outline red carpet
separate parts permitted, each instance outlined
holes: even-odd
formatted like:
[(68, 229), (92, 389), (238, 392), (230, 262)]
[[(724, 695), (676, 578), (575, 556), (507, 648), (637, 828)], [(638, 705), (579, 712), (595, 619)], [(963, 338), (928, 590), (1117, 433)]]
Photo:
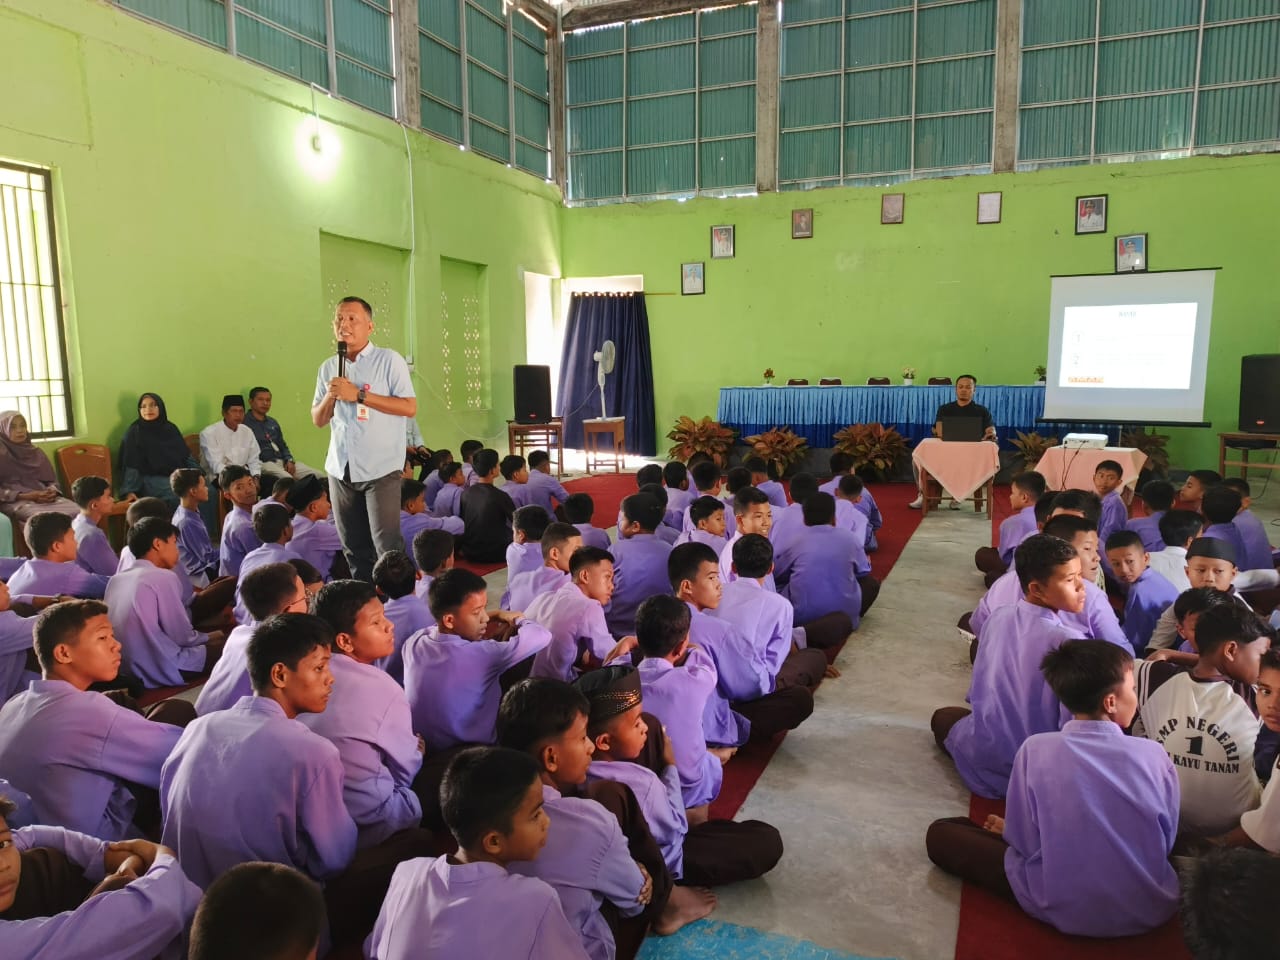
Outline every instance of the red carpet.
[[(1023, 913), (1017, 906), (966, 883), (962, 891), (955, 960), (1110, 960), (1119, 956), (1129, 960), (1191, 960), (1176, 917), (1162, 928), (1142, 936), (1101, 940), (1065, 935)], [(972, 796), (969, 815), (974, 822), (981, 824), (990, 813), (1004, 815), (1004, 802)]]

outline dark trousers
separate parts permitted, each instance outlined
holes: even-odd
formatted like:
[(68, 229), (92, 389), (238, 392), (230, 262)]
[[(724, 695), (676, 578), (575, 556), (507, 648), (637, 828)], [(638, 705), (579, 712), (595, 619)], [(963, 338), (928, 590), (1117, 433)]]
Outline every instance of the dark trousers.
[(440, 800), (440, 787), (446, 770), (450, 762), (462, 751), (481, 744), (458, 744), (443, 751), (428, 751), (418, 774), (413, 783), (412, 788), (419, 799), (423, 813), (421, 824), (426, 829), (437, 832), (448, 830), (443, 818)]
[(816, 689), (824, 678), (827, 662), (825, 653), (818, 649), (793, 650), (784, 661), (776, 677), (776, 686), (779, 690), (795, 686), (805, 687), (811, 691)]
[(218, 630), (229, 632), (236, 625), (232, 611), (235, 601), (237, 582), (236, 577), (222, 577), (214, 580), (206, 587), (193, 597), (190, 609), (193, 625), (202, 632), (210, 632)]
[(857, 578), (861, 593), (860, 617), (865, 615), (874, 603), (880, 592), (881, 584), (872, 574), (867, 574), (861, 577)]
[(843, 612), (832, 612), (800, 625), (805, 631), (807, 648), (824, 651), (828, 663), (832, 663), (853, 632), (853, 626), (851, 618)]
[(939, 819), (929, 826), (926, 836), (926, 850), (931, 861), (945, 871), (990, 892), (1016, 903), (1016, 898), (1004, 870), (1004, 856), (1009, 846), (1001, 836), (985, 829), (965, 817)]
[(327, 881), (324, 890), (332, 941), (335, 946), (360, 942), (371, 931), (379, 913), (394, 870), (400, 863), (410, 859), (434, 856), (439, 852), (430, 832), (420, 829), (408, 829), (399, 832), (377, 845), (358, 850), (350, 865), (342, 874)]
[(972, 710), (962, 707), (944, 707), (936, 710), (931, 719), (931, 728), (938, 746), (945, 751), (945, 742), (952, 728), (962, 718), (971, 714)]
[(798, 685), (778, 689), (767, 695), (748, 701), (737, 701), (732, 703), (733, 709), (751, 722), (751, 739), (770, 739), (779, 733), (794, 729), (812, 714), (814, 707), (813, 695), (810, 688)]
[[(1006, 572), (1008, 566), (1001, 560), (998, 549), (988, 546), (977, 548), (974, 559), (976, 568), (985, 575), (994, 574), (996, 578)], [(994, 581), (993, 576), (987, 585)]]
[(353, 482), (344, 477), (329, 476), (330, 498), (333, 504), (335, 521), (351, 573), (354, 578), (371, 582), (373, 567), (380, 556), (392, 550), (405, 550), (400, 525), (400, 486), (402, 478), (399, 470), (374, 480)]
[[(129, 788), (136, 801), (133, 823), (147, 838), (158, 839), (161, 833), (162, 823), (159, 792), (151, 787), (131, 782)], [(196, 718), (195, 707), (190, 701), (178, 698), (168, 698), (143, 709), (128, 701), (123, 704), (131, 707), (153, 722), (184, 728)], [(113, 697), (120, 703), (120, 698)]]

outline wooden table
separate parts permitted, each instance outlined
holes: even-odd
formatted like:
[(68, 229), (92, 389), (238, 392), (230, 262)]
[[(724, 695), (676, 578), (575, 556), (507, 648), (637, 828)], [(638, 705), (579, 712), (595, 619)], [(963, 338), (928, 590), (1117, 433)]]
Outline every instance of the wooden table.
[(561, 418), (554, 418), (550, 421), (543, 423), (521, 423), (514, 420), (508, 420), (508, 448), (512, 454), (524, 456), (526, 449), (547, 449), (555, 466), (556, 477), (563, 476), (563, 422)]
[(1112, 460), (1120, 464), (1123, 470), (1121, 482), (1122, 487), (1131, 490), (1135, 487), (1138, 478), (1148, 459), (1146, 454), (1135, 448), (1112, 447), (1098, 448), (1068, 448), (1057, 445), (1047, 449), (1041, 459), (1033, 469), (1044, 477), (1047, 490), (1082, 489), (1088, 491), (1094, 490), (1093, 479), (1098, 463), (1107, 460)]
[[(932, 502), (941, 503), (943, 490), (957, 501), (972, 501), (976, 511), (982, 511), (985, 500), (986, 515), (990, 518), (994, 479), (1000, 468), (998, 448), (994, 442), (985, 441), (971, 442), (944, 441), (936, 438), (921, 440), (912, 453), (913, 464), (919, 470), (921, 481), (922, 515), (927, 515)], [(941, 488), (934, 494), (935, 486)]]
[[(1249, 468), (1275, 471), (1280, 469), (1280, 464), (1273, 459), (1270, 463), (1249, 462), (1250, 449), (1275, 449), (1275, 445), (1280, 445), (1280, 434), (1235, 432), (1218, 434), (1220, 442), (1219, 475), (1226, 477), (1226, 467), (1240, 467), (1240, 477), (1247, 479), (1247, 472)], [(1234, 441), (1256, 441), (1269, 442), (1272, 446), (1231, 447), (1240, 451), (1241, 459), (1227, 461), (1226, 452)]]
[[(586, 455), (586, 469), (589, 473), (597, 466), (612, 466), (615, 473), (620, 473), (624, 464), (625, 452), (623, 447), (625, 435), (625, 417), (620, 417), (582, 419), (584, 437), (583, 442)], [(612, 449), (601, 449), (600, 439), (604, 436), (612, 436)]]

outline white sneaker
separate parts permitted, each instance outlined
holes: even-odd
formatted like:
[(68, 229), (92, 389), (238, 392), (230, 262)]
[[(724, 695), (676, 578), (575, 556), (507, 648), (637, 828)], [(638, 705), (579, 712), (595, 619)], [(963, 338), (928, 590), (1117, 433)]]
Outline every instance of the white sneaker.
[(923, 499), (922, 495), (920, 495), (907, 505), (911, 509), (921, 509), (923, 505)]

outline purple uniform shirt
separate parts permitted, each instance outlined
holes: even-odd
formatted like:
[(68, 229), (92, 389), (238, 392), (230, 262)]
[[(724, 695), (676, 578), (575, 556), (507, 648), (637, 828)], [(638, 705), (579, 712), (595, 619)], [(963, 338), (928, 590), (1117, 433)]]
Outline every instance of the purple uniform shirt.
[(207, 571), (219, 564), (219, 552), (213, 546), (205, 523), (197, 511), (188, 509), (180, 505), (172, 516), (171, 521), (178, 530), (178, 546), (182, 567), (193, 585), (202, 587), (208, 584)]
[(664, 522), (658, 526), (653, 535), (660, 540), (670, 546), (674, 546), (678, 540), (680, 535), (678, 531)]
[(329, 663), (335, 680), (326, 709), (321, 713), (300, 715), (299, 722), (337, 747), (344, 771), (343, 796), (347, 808), (358, 829), (357, 848), (366, 848), (382, 842), (398, 832), (418, 825), (422, 817), (421, 805), (411, 786), (424, 761), (417, 737), (413, 732), (408, 704), (401, 686), (376, 666), (359, 662), (344, 654), (334, 654)]
[(1233, 519), (1232, 523), (1236, 528), (1243, 546), (1243, 553), (1238, 556), (1240, 570), (1270, 569), (1274, 567), (1273, 552), (1266, 529), (1260, 519), (1249, 510), (1241, 510)]
[(9, 580), (8, 585), (11, 595), (57, 596), (66, 595), (86, 599), (100, 599), (104, 596), (110, 577), (89, 572), (74, 562), (61, 563), (37, 558), (28, 558)]
[(236, 621), (241, 624), (249, 623), (252, 619), (241, 598), (239, 586), (252, 571), (266, 565), (274, 563), (286, 563), (299, 557), (292, 544), (268, 543), (257, 547), (249, 552), (242, 560), (238, 577), (234, 614)]
[(703, 726), (703, 718), (706, 702), (716, 695), (716, 672), (714, 663), (705, 650), (695, 648), (688, 652), (683, 665), (677, 667), (665, 659), (645, 658), (638, 667), (641, 679), (644, 708), (660, 720), (672, 745), (685, 808), (690, 808), (709, 803), (720, 793), (724, 770), (719, 759), (708, 751)]
[(1128, 508), (1118, 490), (1114, 490), (1102, 498), (1098, 537), (1099, 543), (1105, 550), (1105, 543), (1110, 534), (1123, 529), (1128, 521)]
[(109, 542), (104, 532), (83, 513), (79, 513), (71, 520), (77, 546), (76, 563), (90, 573), (108, 577), (114, 575), (119, 559)]
[(688, 604), (691, 614), (689, 640), (708, 653), (717, 670), (717, 686), (715, 695), (708, 697), (703, 719), (705, 739), (710, 744), (736, 746), (745, 742), (750, 733), (750, 721), (730, 708), (731, 701), (756, 699), (770, 691), (772, 682), (760, 653), (749, 640), (728, 623)]
[(506, 548), (506, 561), (509, 579), (522, 573), (538, 569), (544, 565), (540, 542), (530, 541), (522, 544), (513, 542)]
[(236, 626), (228, 636), (221, 655), (199, 693), (195, 706), (197, 714), (201, 716), (217, 711), (232, 708), (241, 698), (252, 696), (253, 691), (248, 672), (247, 659), (247, 647), (257, 625), (252, 623)]
[(663, 523), (669, 526), (678, 532), (683, 531), (683, 519), (686, 510), (697, 494), (687, 489), (673, 488), (667, 487), (668, 501)]
[(861, 559), (858, 563), (857, 572), (860, 577), (870, 572), (870, 563), (866, 556), (866, 544), (870, 535), (868, 518), (858, 508), (860, 500), (856, 502), (837, 497), (835, 501), (835, 525), (840, 528), (847, 529), (854, 534), (856, 541), (861, 547)]
[(501, 488), (511, 499), (517, 508), (527, 505), (531, 502), (532, 492), (528, 483), (520, 483), (508, 480), (503, 483)]
[(1032, 734), (1058, 731), (1064, 718), (1061, 706), (1039, 670), (1044, 655), (1076, 634), (1062, 624), (1055, 611), (1021, 600), (1015, 605), (996, 609), (983, 628), (967, 699), (974, 711), (957, 722), (946, 739), (946, 748), (968, 788), (978, 795), (997, 798), (1005, 796), (1016, 752)]
[(1105, 938), (1135, 935), (1160, 927), (1176, 912), (1179, 900), (1178, 878), (1168, 859), (1176, 837), (1179, 820), (1179, 784), (1172, 763), (1159, 744), (1127, 735), (1112, 721), (1085, 721), (1072, 719), (1058, 732), (1040, 733), (1028, 738), (1016, 755), (1009, 784), (1003, 837), (1011, 845), (1005, 856), (1005, 871), (1019, 903), (1027, 913), (1067, 934)]
[[(1091, 582), (1085, 582), (1086, 598), (1084, 609), (1079, 614), (1059, 611), (1058, 615), (1063, 624), (1073, 631), (1073, 637), (1103, 639), (1118, 645), (1129, 646), (1128, 640), (1104, 591)], [(1016, 571), (1010, 570), (998, 578), (979, 603), (971, 617), (970, 628), (975, 635), (981, 636), (981, 629), (993, 611), (1001, 607), (1015, 605), (1023, 596)]]
[[(1243, 563), (1246, 556), (1246, 546), (1238, 528), (1233, 522), (1207, 525), (1200, 536), (1217, 538), (1231, 544), (1235, 552), (1237, 559)], [(1268, 563), (1267, 568), (1271, 568)]]
[[(738, 575), (733, 569), (733, 559), (732, 555), (734, 545), (743, 535), (739, 532), (735, 531), (722, 548), (719, 557), (719, 576), (721, 583), (726, 585), (738, 579)], [(776, 592), (775, 580), (771, 571), (764, 579), (764, 585), (767, 590)]]
[(1012, 567), (1014, 551), (1024, 540), (1037, 533), (1037, 528), (1034, 505), (1023, 508), (1002, 522), (999, 529), (998, 551), (1001, 561), (1007, 567)]
[(557, 679), (570, 682), (578, 675), (577, 665), (585, 648), (589, 648), (596, 658), (603, 660), (615, 645), (606, 623), (602, 606), (599, 602), (586, 596), (574, 581), (565, 581), (554, 592), (541, 594), (524, 610), (527, 617), (550, 631), (552, 641), (535, 655), (531, 677)]
[(591, 546), (606, 550), (611, 550), (613, 545), (606, 531), (589, 523), (573, 524), (581, 532), (584, 546)]
[(676, 545), (687, 543), (702, 543), (709, 546), (719, 555), (723, 550), (727, 542), (724, 537), (715, 535), (703, 529), (694, 528), (686, 530), (680, 534), (676, 541)]
[(113, 842), (138, 835), (132, 823), (136, 802), (127, 784), (134, 783), (155, 789), (160, 783), (161, 768), (182, 732), (178, 727), (153, 722), (95, 692), (81, 691), (61, 680), (34, 680), (27, 690), (10, 699), (0, 711), (0, 769), (13, 784), (30, 796), (36, 821), (61, 826)]
[(543, 594), (553, 592), (569, 580), (569, 575), (558, 568), (543, 566), (535, 570), (524, 572), (513, 578), (509, 578), (506, 594), (508, 609), (516, 611), (526, 611), (536, 598)]
[(789, 541), (805, 529), (802, 504), (794, 503), (784, 509), (773, 513), (769, 538), (774, 547), (775, 556), (788, 545)]
[(27, 659), (34, 642), (35, 617), (25, 618), (10, 610), (0, 611), (0, 705), (26, 687), (29, 681), (38, 677), (27, 669)]
[(384, 601), (384, 615), (393, 624), (395, 650), (391, 655), (378, 662), (378, 667), (383, 670), (402, 687), (404, 678), (403, 647), (406, 640), (415, 633), (435, 625), (435, 621), (430, 612), (425, 599), (413, 593), (402, 597)]
[(433, 510), (435, 516), (441, 518), (461, 518), (461, 496), (466, 486), (450, 483), (446, 483), (440, 490), (435, 499)]
[(728, 623), (741, 635), (749, 639), (755, 647), (770, 678), (768, 693), (773, 691), (778, 673), (791, 650), (794, 612), (789, 601), (768, 589), (755, 579), (738, 578), (724, 586), (719, 607), (708, 612), (713, 616)]
[[(188, 879), (172, 854), (160, 853), (146, 872), (126, 886), (90, 897), (76, 908), (48, 917), (0, 922), (0, 956), (13, 960), (56, 958), (60, 960), (135, 960), (140, 957), (186, 955), (180, 940), (198, 905), (203, 892)], [(83, 871), (84, 878), (95, 883), (103, 878), (106, 842), (83, 834), (46, 826), (33, 826), (14, 831), (13, 840), (19, 852), (42, 847), (57, 850)]]
[(608, 780), (625, 784), (630, 788), (637, 801), (652, 835), (661, 850), (665, 864), (676, 879), (682, 876), (684, 839), (689, 830), (678, 770), (675, 766), (666, 766), (661, 777), (647, 767), (635, 762), (593, 760), (588, 771), (589, 781)]
[(412, 556), (412, 544), (417, 534), (425, 530), (441, 529), (455, 536), (461, 536), (464, 531), (464, 525), (460, 517), (436, 517), (427, 512), (412, 514), (402, 510), (400, 516), (400, 523), (402, 535), (408, 551)]
[(248, 553), (263, 544), (253, 529), (251, 512), (236, 505), (227, 515), (224, 522), (220, 544), (219, 555), (220, 561), (219, 576), (239, 576), (241, 564)]
[(437, 752), (462, 743), (493, 744), (496, 740), (496, 718), (501, 695), (499, 679), (503, 672), (546, 647), (551, 639), (550, 631), (531, 620), (517, 619), (518, 631), (509, 641), (482, 640), (470, 641), (458, 636), (441, 632), (437, 625), (407, 638), (402, 651), (405, 668), (405, 689), (412, 715), (414, 731), (423, 736), (429, 750)]
[(298, 557), (312, 564), (328, 582), (335, 557), (342, 551), (342, 544), (335, 524), (329, 521), (317, 522), (301, 516), (296, 516), (293, 520), (294, 533), (288, 545), (290, 550)]
[(444, 481), (440, 480), (438, 470), (431, 472), (423, 482), (425, 487), (424, 494), (424, 502), (429, 510), (434, 510), (435, 502), (437, 495), (444, 485)]
[(782, 592), (792, 603), (796, 623), (804, 624), (832, 612), (844, 612), (849, 616), (856, 631), (860, 621), (862, 594), (857, 578), (858, 568), (864, 564), (869, 568), (864, 547), (850, 531), (832, 526), (806, 526), (801, 536), (790, 539), (777, 555), (774, 571)]
[(111, 578), (105, 597), (113, 630), (122, 647), (123, 669), (151, 689), (181, 685), (184, 681), (182, 672), (202, 672), (206, 664), (208, 636), (196, 631), (192, 625), (189, 611), (183, 604), (181, 583), (185, 578), (179, 571), (157, 567), (147, 559), (138, 559), (132, 568)]
[(374, 928), (364, 944), (364, 956), (372, 960), (448, 960), (510, 956), (513, 944), (518, 944), (521, 960), (589, 960), (580, 935), (566, 920), (559, 896), (550, 885), (536, 878), (509, 873), (502, 865), (490, 862), (460, 864), (443, 857), (410, 859), (397, 865)]
[(631, 857), (626, 840), (615, 816), (595, 801), (562, 796), (554, 787), (543, 785), (544, 807), (550, 821), (546, 843), (536, 860), (514, 862), (508, 865), (509, 872), (544, 880), (557, 892), (569, 926), (579, 931), (583, 946), (591, 960), (611, 960), (616, 955), (613, 935), (600, 909), (604, 900), (611, 901), (623, 917), (635, 916), (645, 909), (638, 899), (644, 880), (636, 863)]
[(274, 700), (257, 696), (244, 698), (233, 707), (198, 718), (186, 728), (162, 770), (160, 788), (163, 823), (162, 843), (175, 851), (191, 879), (203, 888), (232, 866), (249, 861), (267, 861), (291, 866), (319, 882), (347, 868), (356, 850), (357, 828), (343, 802), (344, 770), (338, 747), (288, 717)]
[(613, 635), (619, 637), (635, 634), (635, 612), (643, 601), (654, 595), (669, 595), (671, 591), (667, 568), (668, 559), (673, 547), (653, 534), (640, 533), (628, 538), (621, 538), (610, 548), (614, 559), (614, 591), (609, 604), (605, 608), (606, 620)]
[(528, 480), (526, 484), (528, 500), (528, 504), (542, 506), (554, 520), (555, 514), (555, 502), (564, 503), (569, 495), (565, 488), (552, 476), (539, 470), (530, 470)]
[(1138, 659), (1143, 656), (1160, 616), (1179, 596), (1177, 589), (1161, 574), (1148, 568), (1128, 588), (1123, 614), (1123, 631)]
[(766, 495), (772, 507), (776, 509), (784, 509), (788, 504), (786, 492), (783, 486), (779, 481), (767, 480), (756, 485), (757, 489)]
[(1142, 540), (1144, 550), (1151, 552), (1156, 552), (1164, 550), (1166, 546), (1159, 531), (1159, 521), (1164, 515), (1166, 511), (1158, 511), (1147, 516), (1130, 518), (1123, 528), (1138, 533)]

